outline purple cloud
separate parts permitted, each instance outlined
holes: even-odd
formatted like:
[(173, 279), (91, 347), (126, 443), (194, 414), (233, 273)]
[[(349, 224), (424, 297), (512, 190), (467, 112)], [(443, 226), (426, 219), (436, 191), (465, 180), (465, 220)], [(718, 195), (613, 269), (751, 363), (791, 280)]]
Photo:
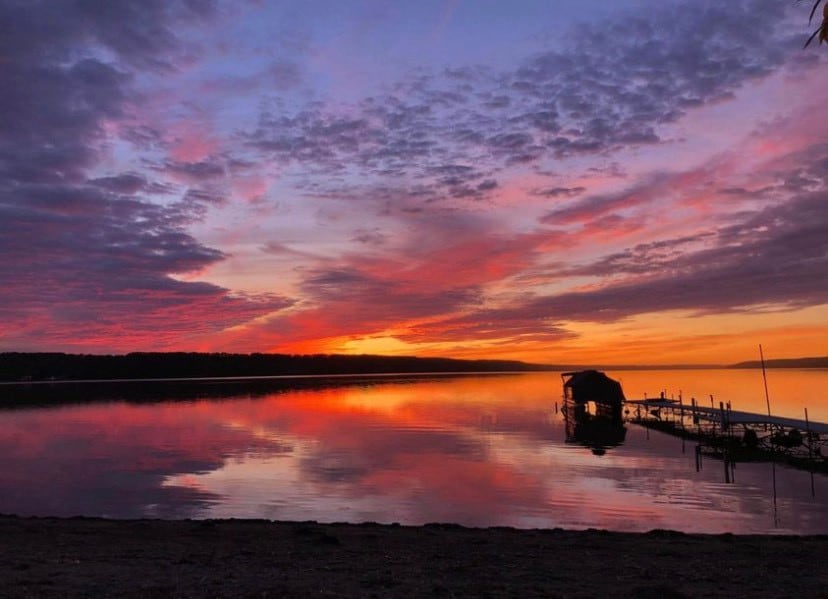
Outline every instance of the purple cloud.
[[(761, 79), (792, 60), (797, 34), (781, 32), (788, 6), (771, 0), (730, 2), (715, 6), (686, 2), (655, 7), (644, 16), (627, 16), (615, 22), (585, 26), (573, 33), (564, 49), (539, 53), (512, 70), (462, 67), (435, 74), (418, 74), (398, 84), (391, 94), (371, 96), (354, 104), (345, 116), (323, 102), (293, 113), (281, 104), (264, 112), (256, 129), (247, 133), (247, 144), (273, 159), (331, 176), (354, 171), (375, 186), (388, 179), (425, 184), (430, 198), (485, 197), (485, 184), (510, 165), (535, 164), (581, 154), (608, 154), (627, 147), (660, 143), (659, 126), (676, 121), (690, 109), (723, 100), (751, 81)], [(440, 175), (442, 169), (470, 168), (463, 183)]]
[[(89, 178), (90, 170), (100, 162), (106, 140), (105, 123), (123, 118), (130, 108), (133, 75), (142, 70), (170, 70), (182, 46), (172, 32), (178, 20), (209, 16), (212, 3), (192, 1), (179, 3), (154, 1), (138, 4), (128, 2), (6, 3), (0, 6), (0, 108), (6, 123), (0, 136), (0, 263), (0, 313), (5, 324), (0, 345), (10, 348), (100, 349), (161, 348), (175, 344), (182, 336), (198, 337), (284, 307), (291, 302), (273, 295), (244, 296), (205, 282), (187, 282), (170, 276), (197, 272), (225, 258), (224, 252), (203, 246), (185, 228), (204, 216), (204, 204), (215, 200), (207, 190), (190, 190), (180, 200), (168, 201), (174, 190), (164, 183), (130, 171)], [(187, 165), (192, 176), (216, 175), (216, 166)], [(155, 195), (167, 196), (164, 204), (151, 201)], [(100, 56), (111, 54), (111, 62)]]

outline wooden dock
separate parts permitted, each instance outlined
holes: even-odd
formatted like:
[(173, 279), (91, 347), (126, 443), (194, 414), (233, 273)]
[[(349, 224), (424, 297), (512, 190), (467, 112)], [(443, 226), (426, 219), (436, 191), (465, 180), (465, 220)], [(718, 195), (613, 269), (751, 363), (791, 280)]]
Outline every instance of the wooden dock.
[(818, 472), (828, 473), (828, 423), (816, 422), (800, 419), (732, 410), (730, 405), (720, 401), (718, 407), (699, 406), (693, 399), (689, 405), (677, 400), (662, 397), (653, 399), (634, 399), (624, 401), (625, 420), (690, 440), (698, 441), (697, 452), (704, 452), (732, 461), (780, 460), (794, 466)]
[(828, 473), (828, 423), (809, 421), (807, 408), (804, 412), (805, 420), (732, 410), (730, 402), (719, 402), (717, 409), (711, 394), (711, 407), (699, 406), (694, 397), (689, 404), (667, 397), (662, 392), (659, 398), (626, 399), (619, 383), (596, 369), (562, 373), (564, 412), (567, 423), (567, 442), (582, 442), (603, 453), (606, 444), (618, 444), (617, 439), (623, 440), (624, 422), (630, 422), (696, 442), (696, 468), (701, 468), (701, 454), (712, 454), (725, 460), (726, 482), (732, 482), (732, 465), (738, 461), (783, 461), (794, 466), (807, 469), (813, 472)]
[(683, 412), (691, 416), (695, 413), (698, 417), (708, 421), (717, 423), (728, 422), (732, 425), (758, 425), (790, 429), (797, 429), (804, 432), (809, 431), (820, 435), (828, 435), (828, 423), (812, 422), (807, 422), (803, 419), (798, 419), (746, 412), (730, 410), (725, 407), (724, 414), (721, 408), (715, 408), (682, 404), (675, 400), (663, 399), (637, 399), (625, 401), (625, 405), (644, 406), (649, 410), (654, 409), (664, 409)]

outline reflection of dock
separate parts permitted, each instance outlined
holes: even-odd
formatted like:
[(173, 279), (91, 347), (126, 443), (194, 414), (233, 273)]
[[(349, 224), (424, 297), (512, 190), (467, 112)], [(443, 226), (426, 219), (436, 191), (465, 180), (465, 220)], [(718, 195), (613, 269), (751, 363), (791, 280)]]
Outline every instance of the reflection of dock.
[(663, 397), (656, 399), (625, 400), (625, 415), (629, 421), (684, 438), (698, 441), (700, 452), (711, 453), (730, 461), (767, 460), (780, 458), (792, 465), (828, 473), (828, 423), (731, 410), (729, 405), (719, 402), (719, 408), (699, 406), (693, 399), (690, 405)]

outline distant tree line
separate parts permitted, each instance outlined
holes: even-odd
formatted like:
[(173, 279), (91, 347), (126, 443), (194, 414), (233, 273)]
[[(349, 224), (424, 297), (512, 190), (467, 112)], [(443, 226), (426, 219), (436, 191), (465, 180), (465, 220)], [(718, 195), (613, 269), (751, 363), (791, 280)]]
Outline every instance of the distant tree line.
[(317, 355), (202, 353), (177, 352), (173, 353), (132, 353), (124, 355), (83, 355), (60, 353), (13, 353), (0, 353), (0, 381), (96, 380), (115, 379), (146, 379), (296, 375), (377, 374), (425, 372), (465, 372), (534, 371), (550, 369), (545, 366), (505, 360), (462, 360), (443, 358), (397, 357), (366, 355)]
[[(323, 354), (318, 355), (205, 353), (185, 352), (161, 353), (132, 353), (124, 355), (89, 355), (85, 354), (0, 352), (0, 382), (92, 380), (248, 377), (290, 375), (307, 375), (443, 373), (556, 371), (584, 369), (585, 365), (545, 365), (506, 360), (465, 360), (427, 357)], [(828, 357), (768, 360), (765, 365), (770, 368), (828, 368)], [(706, 368), (711, 366), (699, 365), (592, 365), (588, 367), (604, 370), (642, 370), (670, 368)], [(730, 368), (756, 368), (762, 366), (759, 361), (731, 364)]]
[[(828, 357), (809, 357), (807, 358), (781, 359), (766, 360), (764, 365), (768, 368), (828, 368)], [(733, 368), (762, 368), (762, 361), (748, 361), (738, 363), (729, 367)]]

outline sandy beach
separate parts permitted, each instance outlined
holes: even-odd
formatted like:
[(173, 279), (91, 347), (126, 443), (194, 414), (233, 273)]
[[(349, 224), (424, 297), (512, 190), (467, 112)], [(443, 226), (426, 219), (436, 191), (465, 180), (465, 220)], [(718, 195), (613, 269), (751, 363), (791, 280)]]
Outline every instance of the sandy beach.
[(27, 518), (0, 516), (0, 575), (3, 597), (444, 597), (776, 597), (791, 596), (828, 597), (828, 572), (824, 567), (828, 536), (767, 536), (691, 535), (667, 531), (633, 534), (601, 531), (483, 529), (438, 524), (414, 527), (392, 525), (295, 523), (244, 520), (188, 521)]

